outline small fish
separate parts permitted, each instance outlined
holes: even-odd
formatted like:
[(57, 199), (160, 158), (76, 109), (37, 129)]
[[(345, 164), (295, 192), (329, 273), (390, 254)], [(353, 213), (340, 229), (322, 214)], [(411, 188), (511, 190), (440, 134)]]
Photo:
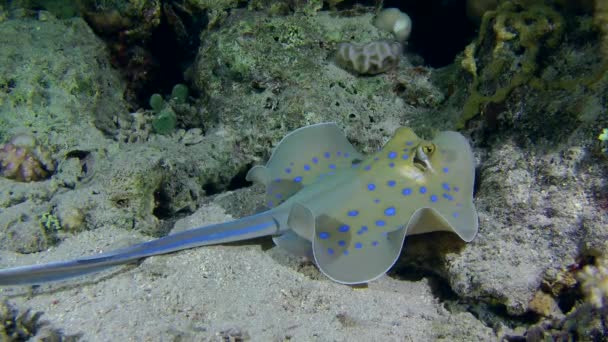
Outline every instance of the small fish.
[(311, 258), (322, 272), (330, 279), (343, 284), (359, 284), (371, 281), (383, 275), (393, 266), (400, 254), (406, 235), (419, 234), (435, 231), (451, 231), (468, 243), (474, 238), (478, 230), (478, 217), (473, 203), (474, 161), (470, 146), (465, 138), (457, 132), (441, 132), (431, 141), (420, 139), (410, 128), (399, 128), (392, 139), (378, 152), (368, 157), (361, 156), (334, 123), (322, 123), (297, 129), (282, 139), (265, 166), (254, 166), (248, 174), (246, 179), (266, 185), (266, 204), (270, 210), (233, 221), (196, 228), (118, 250), (74, 260), (11, 268), (0, 270), (0, 285), (32, 284), (60, 280), (99, 271), (113, 266), (132, 262), (147, 257), (200, 246), (244, 240), (271, 235), (276, 244), (294, 254)]

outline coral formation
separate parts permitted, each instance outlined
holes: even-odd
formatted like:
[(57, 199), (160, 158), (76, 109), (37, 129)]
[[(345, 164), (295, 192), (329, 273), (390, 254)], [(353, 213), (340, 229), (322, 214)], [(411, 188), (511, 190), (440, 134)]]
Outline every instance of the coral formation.
[[(92, 138), (116, 130), (116, 120), (120, 119), (129, 120), (127, 107), (123, 97), (124, 85), (116, 70), (111, 67), (107, 50), (99, 38), (93, 33), (84, 20), (77, 18), (58, 20), (49, 14), (43, 19), (29, 18), (11, 19), (1, 23), (0, 45), (4, 47), (0, 52), (0, 76), (0, 135), (6, 139), (22, 132), (35, 132), (38, 137), (49, 137), (56, 146), (72, 146), (83, 141), (83, 135)], [(90, 119), (83, 120), (84, 113), (90, 113)], [(59, 132), (71, 132), (63, 135)]]
[(374, 41), (362, 45), (358, 45), (351, 43), (343, 43), (339, 44), (336, 55), (336, 59), (337, 63), (346, 69), (353, 71), (359, 74), (372, 75), (384, 72), (394, 67), (398, 64), (402, 49), (402, 44), (394, 41)]
[(14, 136), (8, 143), (0, 146), (0, 176), (22, 182), (40, 181), (48, 178), (55, 172), (56, 164), (50, 153), (31, 136), (24, 134)]
[(537, 291), (534, 295), (528, 306), (529, 310), (538, 314), (544, 317), (559, 317), (563, 316), (555, 299), (550, 295), (542, 291)]
[[(513, 341), (523, 337), (528, 341), (604, 341), (608, 333), (608, 266), (608, 258), (601, 251), (597, 256), (584, 258), (592, 263), (583, 266), (577, 263), (558, 273), (556, 277), (562, 279), (551, 285), (551, 293), (561, 299), (561, 307), (566, 309), (566, 315), (563, 315), (550, 295), (539, 291), (530, 303), (530, 309), (547, 318), (528, 328), (520, 335), (506, 335), (507, 341)], [(557, 312), (559, 315), (551, 315), (550, 312)], [(608, 247), (604, 246), (604, 252)]]
[(608, 255), (603, 255), (596, 258), (595, 265), (586, 265), (578, 274), (578, 278), (581, 283), (581, 288), (587, 299), (593, 306), (599, 309), (604, 308), (608, 308)]
[[(487, 11), (482, 20), (478, 39), (466, 47), (464, 57), (461, 61), (461, 66), (473, 75), (473, 81), (470, 87), (470, 95), (464, 106), (462, 119), (459, 124), (461, 128), (465, 122), (479, 114), (481, 108), (490, 103), (501, 103), (516, 88), (529, 82), (535, 75), (538, 68), (537, 57), (542, 48), (555, 48), (561, 40), (564, 27), (564, 19), (556, 10), (547, 5), (539, 3), (524, 6), (512, 1), (505, 1), (494, 11)], [(492, 50), (482, 60), (478, 57), (488, 49)]]
[(405, 13), (396, 8), (387, 8), (378, 13), (378, 14), (374, 20), (374, 24), (377, 28), (394, 34), (396, 41), (403, 42), (409, 38), (412, 28), (412, 22), (410, 17)]

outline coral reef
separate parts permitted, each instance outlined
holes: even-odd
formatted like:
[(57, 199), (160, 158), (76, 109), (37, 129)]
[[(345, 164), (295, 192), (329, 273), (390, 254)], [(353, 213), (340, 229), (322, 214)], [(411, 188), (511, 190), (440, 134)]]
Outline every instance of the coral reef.
[(578, 278), (581, 283), (581, 288), (587, 299), (593, 306), (599, 309), (608, 309), (608, 245), (606, 245), (605, 254), (597, 257), (594, 265), (586, 265), (578, 274)]
[(402, 43), (391, 41), (375, 41), (361, 45), (350, 43), (342, 43), (338, 45), (336, 56), (337, 63), (346, 69), (353, 71), (359, 74), (368, 75), (372, 75), (385, 72), (397, 66), (402, 50)]
[[(94, 34), (85, 21), (79, 18), (59, 20), (47, 13), (47, 16), (15, 18), (2, 22), (0, 43), (4, 48), (0, 50), (0, 97), (0, 136), (8, 137), (25, 132), (35, 132), (38, 137), (48, 137), (54, 144), (73, 146), (82, 142), (81, 136), (98, 137), (106, 133), (116, 132), (118, 119), (129, 120), (126, 103), (123, 98), (124, 86), (118, 74), (110, 65), (109, 58), (103, 43)], [(90, 113), (91, 120), (82, 120), (83, 113)], [(59, 132), (70, 132), (70, 134), (56, 134)]]
[(548, 287), (554, 296), (562, 302), (560, 306), (567, 310), (566, 315), (550, 316), (541, 311), (550, 312), (555, 305), (555, 299), (548, 294), (544, 293), (540, 296), (535, 296), (531, 303), (530, 308), (546, 318), (517, 334), (507, 334), (505, 337), (507, 341), (514, 341), (520, 338), (537, 341), (550, 340), (603, 341), (608, 334), (608, 264), (606, 257), (607, 245), (602, 252), (591, 253), (597, 255), (582, 258), (592, 263), (584, 265), (575, 264), (558, 273), (559, 280)]
[[(219, 30), (206, 32), (202, 37), (202, 46), (189, 79), (197, 93), (205, 94), (207, 112), (204, 117), (206, 133), (233, 128), (240, 136), (237, 151), (250, 151), (249, 156), (261, 161), (271, 151), (271, 142), (277, 141), (289, 131), (307, 124), (323, 121), (336, 121), (356, 143), (369, 151), (380, 146), (397, 125), (408, 123), (424, 130), (430, 128), (429, 117), (438, 124), (433, 127), (448, 128), (446, 117), (453, 113), (426, 108), (411, 106), (403, 107), (403, 100), (394, 96), (397, 91), (405, 97), (417, 92), (421, 102), (431, 102), (443, 96), (437, 86), (428, 82), (431, 72), (416, 72), (406, 57), (399, 60), (399, 70), (406, 71), (399, 75), (399, 83), (407, 84), (406, 90), (387, 74), (381, 74), (375, 77), (359, 77), (336, 66), (331, 58), (338, 44), (353, 37), (365, 42), (392, 39), (393, 34), (379, 30), (372, 25), (373, 15), (369, 13), (352, 16), (336, 16), (322, 11), (314, 16), (295, 15), (287, 16), (274, 16), (235, 9)], [(413, 89), (412, 84), (426, 84), (423, 90)]]
[[(247, 9), (238, 1), (193, 0), (182, 2), (135, 1), (98, 3), (120, 11), (117, 17), (108, 10), (108, 31), (120, 37), (139, 25), (141, 15), (156, 19), (155, 6), (129, 17), (120, 12), (125, 6), (154, 5), (174, 20), (172, 26), (181, 36), (188, 17), (178, 6), (204, 7), (209, 30), (202, 32), (196, 62), (186, 75), (194, 95), (179, 105), (159, 87), (151, 109), (129, 113), (123, 97), (124, 85), (110, 67), (102, 45), (81, 20), (11, 19), (2, 22), (0, 80), (0, 135), (9, 137), (27, 130), (49, 138), (60, 164), (49, 182), (20, 183), (0, 178), (0, 260), (4, 266), (76, 256), (122, 244), (117, 240), (146, 239), (140, 234), (165, 235), (180, 216), (187, 228), (207, 223), (208, 212), (220, 213), (218, 221), (230, 219), (219, 207), (236, 217), (252, 213), (260, 202), (256, 188), (224, 191), (244, 187), (243, 173), (253, 164), (264, 161), (285, 132), (310, 123), (336, 121), (360, 150), (373, 151), (399, 126), (412, 126), (423, 135), (461, 125), (470, 137), (480, 166), (476, 196), (482, 232), (472, 245), (458, 245), (446, 233), (409, 241), (398, 270), (364, 290), (339, 288), (319, 280), (318, 271), (309, 264), (285, 258), (277, 249), (263, 250), (257, 245), (211, 247), (148, 260), (135, 270), (120, 273), (99, 284), (89, 283), (87, 291), (72, 288), (19, 299), (34, 308), (43, 308), (53, 322), (75, 331), (91, 327), (90, 315), (102, 312), (103, 324), (95, 326), (101, 334), (121, 334), (126, 338), (166, 337), (178, 329), (206, 338), (236, 325), (255, 338), (315, 339), (307, 322), (314, 316), (315, 331), (378, 338), (378, 330), (365, 322), (378, 322), (386, 339), (414, 339), (492, 340), (493, 334), (502, 332), (516, 340), (553, 337), (598, 338), (606, 334), (605, 275), (599, 259), (570, 271), (583, 246), (601, 249), (608, 236), (605, 156), (598, 152), (598, 129), (608, 126), (605, 107), (608, 78), (600, 72), (601, 51), (597, 27), (590, 16), (565, 13), (550, 3), (507, 1), (486, 14), (477, 41), (468, 47), (459, 63), (440, 70), (412, 65), (413, 58), (400, 58), (397, 72), (362, 78), (345, 71), (328, 60), (340, 42), (358, 39), (364, 42), (392, 39), (394, 34), (373, 27), (371, 9), (359, 7), (345, 12), (319, 12), (320, 1), (280, 3), (260, 13), (267, 1), (251, 1)], [(154, 116), (168, 106), (175, 112), (176, 124), (172, 134), (149, 134)], [(266, 313), (288, 311), (295, 321), (276, 321), (266, 326), (255, 305)], [(35, 255), (19, 255), (5, 251), (32, 252), (48, 249), (52, 238), (65, 239), (59, 246)], [(129, 313), (138, 329), (112, 329)], [(150, 311), (171, 309), (166, 321), (150, 320)], [(201, 328), (179, 326), (185, 315), (204, 324)], [(177, 109), (180, 105), (198, 108), (182, 116)], [(195, 211), (212, 200), (215, 210)], [(218, 320), (232, 320), (223, 327), (211, 326)], [(118, 42), (118, 51), (124, 51), (126, 40)], [(456, 300), (458, 310), (444, 309)], [(115, 291), (130, 286), (135, 291)], [(184, 42), (195, 36), (188, 32)]]
[(42, 181), (48, 178), (55, 172), (56, 164), (49, 151), (40, 144), (31, 136), (24, 134), (14, 136), (8, 143), (0, 145), (0, 176), (22, 182)]
[(561, 14), (548, 5), (537, 3), (529, 5), (522, 5), (512, 1), (504, 1), (495, 11), (487, 11), (482, 20), (479, 37), (465, 49), (464, 57), (461, 62), (462, 67), (472, 74), (473, 81), (470, 87), (470, 94), (464, 106), (462, 118), (459, 123), (459, 127), (463, 127), (466, 122), (483, 111), (485, 106), (491, 103), (502, 103), (512, 91), (518, 87), (528, 83), (537, 75), (538, 69), (537, 58), (541, 49), (548, 49), (555, 48), (561, 40), (564, 27), (564, 20)]

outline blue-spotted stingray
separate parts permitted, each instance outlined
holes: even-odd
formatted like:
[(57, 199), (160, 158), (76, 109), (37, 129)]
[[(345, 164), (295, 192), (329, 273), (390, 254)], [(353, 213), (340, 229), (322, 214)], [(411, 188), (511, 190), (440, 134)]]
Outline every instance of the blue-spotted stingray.
[(74, 260), (0, 270), (0, 285), (31, 284), (59, 280), (102, 270), (112, 266), (132, 262), (142, 258), (200, 246), (236, 241), (271, 235), (276, 244), (295, 254), (311, 258), (325, 275), (334, 281), (345, 284), (360, 284), (376, 279), (389, 270), (399, 257), (406, 235), (418, 234), (435, 231), (451, 231), (467, 242), (473, 239), (478, 229), (477, 215), (473, 202), (474, 162), (470, 146), (465, 138), (457, 132), (441, 132), (431, 141), (420, 139), (410, 128), (399, 128), (392, 139), (380, 151), (366, 158), (354, 148), (334, 123), (322, 123), (297, 129), (285, 137), (276, 148), (266, 166), (255, 166), (248, 172), (247, 179), (265, 184), (267, 211), (233, 221), (196, 228), (118, 250)]

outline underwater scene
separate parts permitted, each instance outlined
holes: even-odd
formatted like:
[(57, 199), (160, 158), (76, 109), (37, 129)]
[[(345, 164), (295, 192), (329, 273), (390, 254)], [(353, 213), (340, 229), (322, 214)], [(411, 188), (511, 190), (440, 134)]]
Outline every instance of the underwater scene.
[(608, 0), (5, 0), (0, 2), (0, 341), (608, 341)]

